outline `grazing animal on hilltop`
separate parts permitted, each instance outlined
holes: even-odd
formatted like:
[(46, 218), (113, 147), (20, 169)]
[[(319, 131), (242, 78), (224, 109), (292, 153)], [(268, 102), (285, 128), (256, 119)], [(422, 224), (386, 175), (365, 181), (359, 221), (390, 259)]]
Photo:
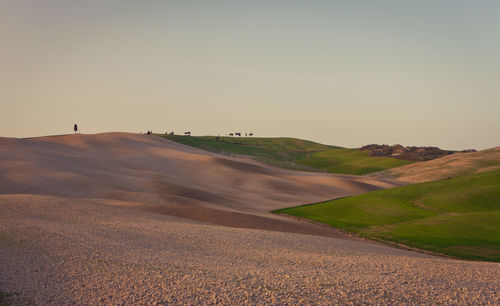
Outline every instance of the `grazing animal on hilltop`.
[(187, 136), (190, 136), (191, 134), (191, 132), (189, 131), (187, 131), (183, 133)]

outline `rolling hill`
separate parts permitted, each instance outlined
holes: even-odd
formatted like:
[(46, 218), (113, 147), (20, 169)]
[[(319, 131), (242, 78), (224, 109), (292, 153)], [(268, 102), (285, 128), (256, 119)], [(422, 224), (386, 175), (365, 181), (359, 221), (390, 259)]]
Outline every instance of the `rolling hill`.
[(366, 193), (361, 195), (314, 204), (282, 209), (275, 212), (311, 219), (373, 239), (394, 242), (417, 248), (464, 258), (496, 261), (500, 261), (500, 169), (486, 172), (462, 176), (446, 180), (411, 185)]
[(288, 169), (312, 171), (326, 171), (331, 173), (361, 175), (384, 170), (412, 163), (408, 161), (386, 157), (371, 157), (368, 152), (357, 149), (348, 149), (335, 146), (331, 146), (294, 138), (273, 138), (239, 137), (193, 136), (188, 137), (177, 135), (159, 135), (168, 139), (187, 145), (213, 152), (231, 155), (239, 155), (248, 156), (265, 163)]
[(369, 176), (373, 177), (400, 181), (406, 183), (418, 183), (430, 181), (434, 181), (471, 174), (500, 169), (500, 147), (496, 147), (490, 149), (482, 150), (477, 152), (454, 154), (433, 160), (411, 164), (371, 174)]
[(28, 139), (0, 138), (0, 194), (11, 194), (66, 197), (91, 199), (113, 205), (125, 206), (217, 224), (230, 226), (298, 232), (322, 232), (320, 228), (312, 229), (309, 224), (275, 216), (269, 210), (337, 197), (351, 195), (394, 186), (380, 179), (321, 173), (309, 173), (271, 167), (251, 160), (212, 153), (155, 136), (124, 133), (106, 133), (92, 135), (72, 135), (41, 137)]
[[(268, 211), (302, 204), (355, 195), (395, 186), (382, 179), (351, 175), (296, 171), (274, 167), (246, 158), (217, 154), (154, 136), (125, 133), (107, 133), (92, 135), (67, 135), (26, 139), (0, 138), (0, 303), (17, 305), (36, 304), (80, 305), (125, 304), (351, 304), (359, 303), (406, 304), (498, 304), (500, 265), (496, 263), (462, 261), (393, 248), (361, 240), (326, 226), (274, 214)], [(451, 224), (444, 231), (449, 235), (457, 235), (464, 229), (470, 239), (483, 247), (488, 239), (492, 241), (484, 252), (495, 252), (489, 221), (484, 216), (494, 212), (494, 203), (487, 202), (473, 210), (463, 201), (450, 200), (452, 213), (441, 213), (442, 207), (427, 209), (406, 209), (411, 203), (396, 211), (415, 218), (415, 222), (428, 220), (420, 216), (452, 217), (458, 212), (465, 218), (477, 218), (475, 222)], [(476, 181), (455, 182), (450, 191), (461, 189), (474, 194), (471, 184), (489, 197), (497, 196), (489, 185), (496, 177), (484, 177)], [(438, 197), (445, 186), (425, 189)], [(485, 227), (481, 237), (470, 235), (476, 227)], [(368, 217), (357, 226), (365, 230)], [(358, 216), (346, 210), (346, 216), (352, 219)], [(388, 221), (392, 210), (390, 205), (385, 213)], [(292, 142), (282, 146), (300, 146)]]

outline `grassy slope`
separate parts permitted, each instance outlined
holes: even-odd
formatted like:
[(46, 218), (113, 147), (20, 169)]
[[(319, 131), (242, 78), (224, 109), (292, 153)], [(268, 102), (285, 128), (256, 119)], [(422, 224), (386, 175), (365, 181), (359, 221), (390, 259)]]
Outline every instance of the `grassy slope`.
[(464, 258), (496, 261), (500, 261), (500, 170), (487, 172), (459, 177), (448, 180), (418, 184), (371, 192), (362, 195), (314, 204), (279, 210), (277, 212), (311, 219), (367, 237), (400, 243), (414, 247)]
[(176, 135), (162, 135), (162, 137), (209, 151), (220, 153), (231, 154), (245, 155), (253, 157), (261, 161), (277, 166), (291, 169), (304, 170), (315, 170), (326, 171), (334, 173), (351, 174), (360, 175), (408, 164), (411, 162), (385, 157), (370, 157), (368, 153), (355, 149), (348, 149), (320, 144), (314, 142), (292, 138), (267, 138), (245, 137), (223, 137), (205, 136), (201, 137), (193, 136), (188, 137)]
[(297, 163), (320, 169), (324, 169), (332, 173), (339, 173), (361, 175), (404, 165), (412, 163), (409, 161), (384, 157), (373, 157), (369, 156), (368, 152), (355, 149), (338, 149), (336, 150), (330, 150), (312, 153), (310, 157), (299, 161)]

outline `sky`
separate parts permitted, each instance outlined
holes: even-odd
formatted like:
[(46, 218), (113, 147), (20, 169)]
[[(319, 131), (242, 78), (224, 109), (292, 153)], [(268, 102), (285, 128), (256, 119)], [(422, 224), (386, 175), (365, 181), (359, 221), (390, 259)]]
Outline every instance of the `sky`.
[(158, 133), (191, 131), (195, 135), (225, 135), (231, 132), (251, 132), (260, 137), (294, 137), (348, 147), (358, 147), (369, 143), (433, 146), (449, 149), (484, 149), (500, 145), (500, 1), (293, 1), (189, 1), (104, 1), (0, 0), (0, 137), (25, 137), (71, 133), (75, 122), (83, 133), (120, 131), (137, 133), (151, 130)]

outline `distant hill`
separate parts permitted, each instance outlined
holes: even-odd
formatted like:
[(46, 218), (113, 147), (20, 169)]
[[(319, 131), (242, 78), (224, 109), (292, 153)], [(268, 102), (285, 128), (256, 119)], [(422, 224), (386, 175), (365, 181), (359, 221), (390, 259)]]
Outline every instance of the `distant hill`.
[(476, 152), (476, 150), (453, 151), (447, 150), (443, 150), (439, 148), (435, 147), (423, 147), (407, 146), (405, 147), (399, 144), (390, 146), (391, 145), (384, 145), (372, 144), (363, 146), (360, 150), (369, 152), (370, 156), (378, 156), (391, 157), (411, 161), (426, 161), (457, 153), (465, 153)]
[(500, 261), (500, 169), (482, 173), (463, 176), (452, 179), (406, 186), (371, 192), (356, 196), (309, 205), (282, 209), (275, 212), (313, 219), (369, 238), (400, 243), (414, 247), (464, 258), (496, 261)]
[(412, 162), (388, 157), (372, 157), (366, 152), (356, 149), (348, 149), (336, 146), (331, 146), (294, 138), (274, 138), (240, 137), (196, 136), (164, 135), (159, 135), (168, 139), (187, 145), (213, 152), (231, 155), (242, 155), (251, 157), (259, 161), (283, 168), (310, 171), (326, 171), (331, 173), (361, 175), (384, 170), (409, 164)]
[(396, 179), (402, 182), (411, 183), (415, 183), (440, 180), (468, 174), (471, 174), (500, 169), (500, 147), (475, 152), (454, 154), (428, 161), (416, 163), (371, 174), (369, 176), (386, 179)]

